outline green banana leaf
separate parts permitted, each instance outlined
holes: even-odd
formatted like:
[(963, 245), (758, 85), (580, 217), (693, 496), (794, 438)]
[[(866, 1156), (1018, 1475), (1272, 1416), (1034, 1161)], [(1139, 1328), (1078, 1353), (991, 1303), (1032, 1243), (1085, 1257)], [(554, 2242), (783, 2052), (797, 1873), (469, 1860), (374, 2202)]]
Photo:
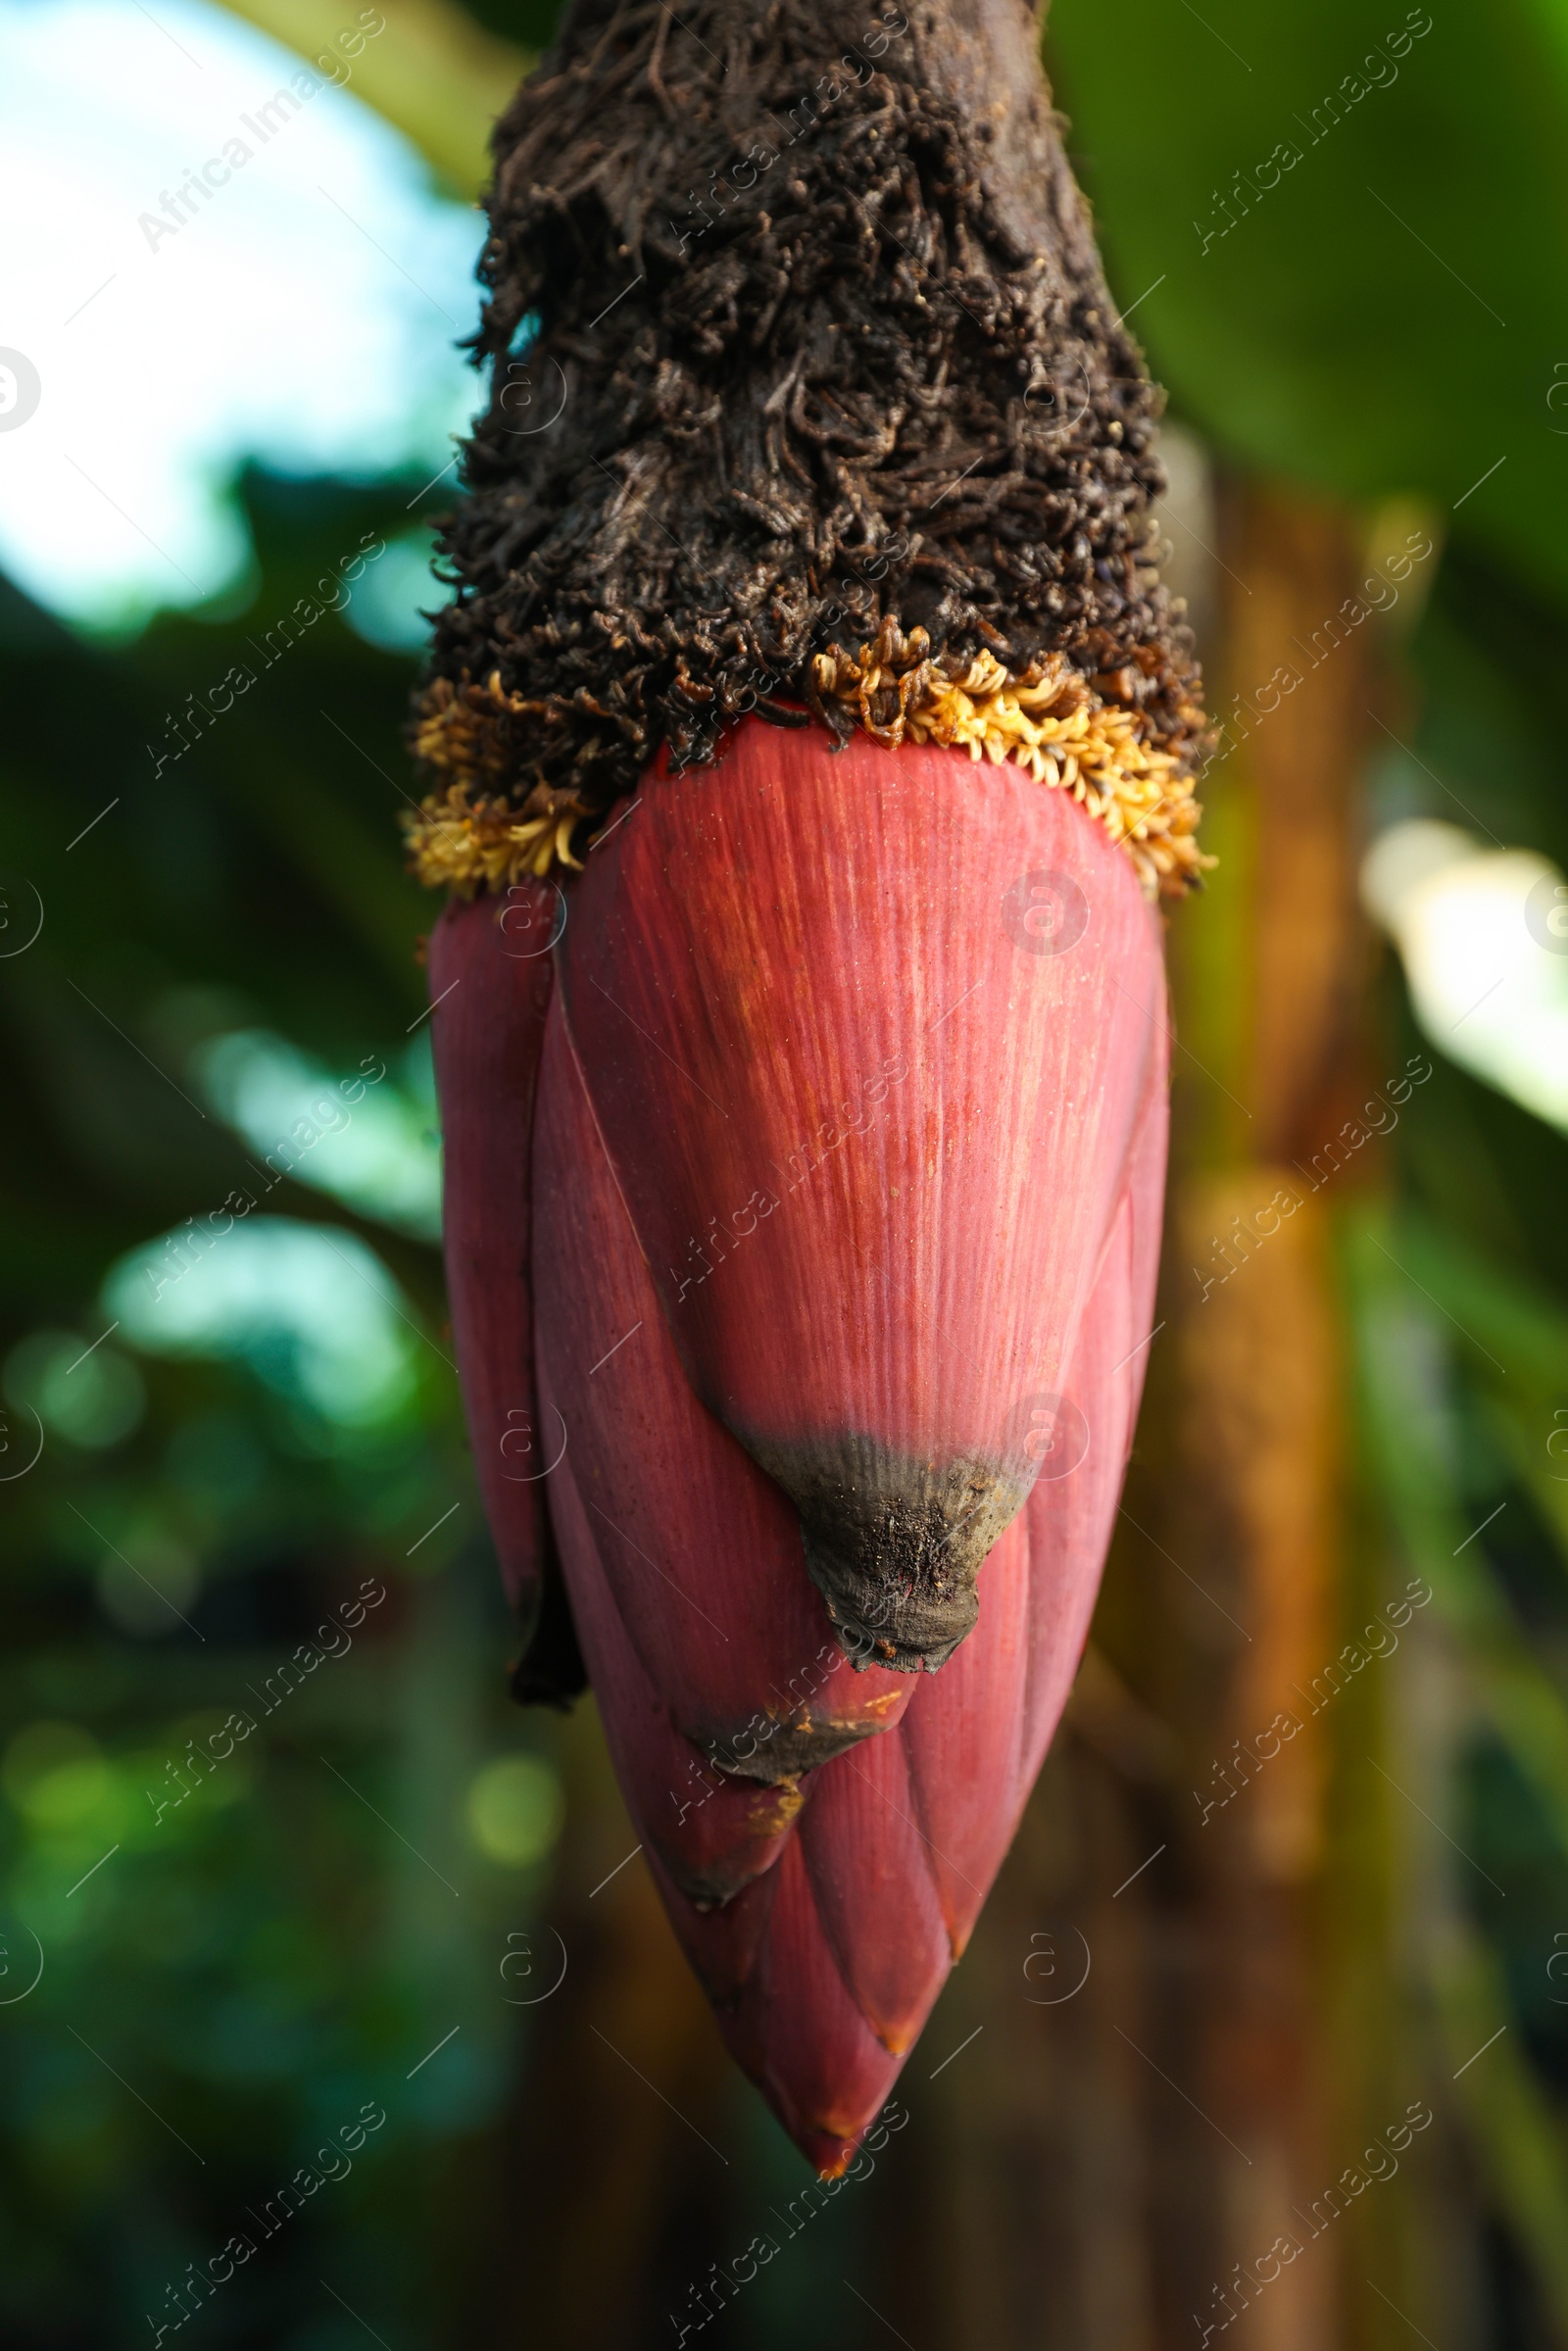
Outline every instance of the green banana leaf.
[(1568, 14), (1556, 0), (1504, 0), (1427, 12), (1388, 0), (1340, 0), (1262, 13), (1239, 0), (1131, 0), (1111, 15), (1096, 0), (1054, 0), (1048, 31), (1048, 57), (1118, 294), (1179, 408), (1233, 460), (1353, 497), (1422, 491), (1452, 514), (1455, 531), (1489, 544), (1558, 600), (1568, 599), (1568, 546), (1562, 526), (1568, 466), (1568, 161), (1561, 129), (1568, 101)]
[[(359, 95), (406, 135), (457, 194), (474, 197), (487, 178), (489, 128), (531, 62), (526, 52), (485, 30), (467, 11), (447, 0), (387, 0), (373, 14), (383, 19), (383, 29), (366, 41), (354, 61), (354, 87)], [(342, 10), (316, 0), (227, 0), (232, 11), (308, 59), (339, 32)]]

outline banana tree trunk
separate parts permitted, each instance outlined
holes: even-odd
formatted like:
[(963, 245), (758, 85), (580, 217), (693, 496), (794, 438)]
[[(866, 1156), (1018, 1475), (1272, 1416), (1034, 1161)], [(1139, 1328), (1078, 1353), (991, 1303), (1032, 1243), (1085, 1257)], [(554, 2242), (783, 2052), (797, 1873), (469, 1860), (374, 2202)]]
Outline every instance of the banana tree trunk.
[(988, 1915), (927, 2039), (938, 2058), (982, 2025), (981, 2038), (934, 2082), (923, 2178), (895, 2222), (882, 2310), (912, 2340), (1043, 2351), (1184, 2351), (1243, 2314), (1258, 2351), (1297, 2351), (1344, 2339), (1345, 2259), (1356, 2223), (1313, 2230), (1312, 2206), (1361, 2145), (1360, 2088), (1337, 2029), (1348, 1898), (1325, 1883), (1336, 1716), (1324, 1693), (1355, 1541), (1343, 1416), (1345, 1343), (1330, 1234), (1337, 1187), (1323, 1151), (1364, 1093), (1361, 1033), (1368, 958), (1357, 913), (1358, 791), (1379, 656), (1370, 631), (1343, 621), (1360, 572), (1350, 518), (1294, 494), (1238, 484), (1220, 500), (1217, 643), (1205, 649), (1216, 714), (1234, 713), (1230, 747), (1205, 779), (1205, 840), (1222, 859), (1202, 905), (1173, 921), (1173, 1178), (1150, 1385), (1112, 1564), (1072, 1705)]

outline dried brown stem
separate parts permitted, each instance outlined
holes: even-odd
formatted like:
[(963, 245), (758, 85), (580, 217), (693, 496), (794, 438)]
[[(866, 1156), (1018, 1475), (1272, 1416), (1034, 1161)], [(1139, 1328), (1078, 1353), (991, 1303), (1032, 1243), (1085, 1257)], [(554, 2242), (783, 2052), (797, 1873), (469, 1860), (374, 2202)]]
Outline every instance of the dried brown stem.
[[(442, 542), (459, 593), (438, 623), (421, 749), (446, 777), (543, 816), (571, 804), (593, 818), (635, 783), (662, 745), (675, 767), (712, 755), (723, 730), (752, 709), (782, 723), (833, 719), (812, 681), (815, 656), (876, 639), (885, 617), (927, 632), (934, 659), (992, 653), (1012, 672), (1056, 653), (1107, 703), (1135, 713), (1143, 741), (1190, 766), (1202, 724), (1189, 645), (1152, 568), (1151, 504), (1162, 484), (1152, 445), (1159, 399), (1111, 305), (1038, 64), (1038, 25), (1021, 0), (695, 0), (677, 14), (633, 0), (578, 0), (554, 50), (497, 125), (479, 360), (490, 369), (491, 401), (465, 454), (466, 495)], [(431, 711), (471, 707), (472, 724), (431, 728)]]

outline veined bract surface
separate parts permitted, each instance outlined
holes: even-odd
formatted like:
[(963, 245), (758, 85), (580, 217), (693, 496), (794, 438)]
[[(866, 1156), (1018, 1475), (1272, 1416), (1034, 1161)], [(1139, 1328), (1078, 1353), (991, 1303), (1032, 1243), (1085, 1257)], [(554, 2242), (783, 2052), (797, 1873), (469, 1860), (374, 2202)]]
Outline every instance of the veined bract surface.
[(454, 1318), (484, 1491), (513, 1590), (527, 1600), (552, 1536), (621, 1784), (675, 1923), (736, 2051), (815, 2161), (840, 2164), (884, 2098), (998, 1868), (1078, 1664), (1125, 1465), (1151, 1325), (1164, 1162), (1167, 1026), (1158, 923), (1124, 854), (1067, 796), (943, 750), (828, 744), (749, 722), (713, 768), (652, 783), (564, 897), (546, 883), (450, 906), (431, 943), (431, 982), (447, 1152)]

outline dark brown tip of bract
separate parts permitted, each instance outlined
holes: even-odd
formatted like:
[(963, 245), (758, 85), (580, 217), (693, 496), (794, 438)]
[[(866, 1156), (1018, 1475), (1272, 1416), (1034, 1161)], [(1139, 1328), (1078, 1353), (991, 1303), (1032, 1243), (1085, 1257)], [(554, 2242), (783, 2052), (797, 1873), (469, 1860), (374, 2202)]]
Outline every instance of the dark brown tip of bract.
[(748, 1432), (742, 1440), (753, 1456), (790, 1494), (800, 1513), (807, 1568), (821, 1593), (839, 1644), (857, 1669), (879, 1666), (898, 1672), (937, 1671), (978, 1621), (976, 1579), (987, 1555), (1026, 1498), (1033, 1477), (1027, 1466), (964, 1456), (942, 1465), (914, 1460), (864, 1435), (775, 1443)]
[(1105, 703), (1135, 713), (1148, 744), (1189, 763), (1201, 728), (1191, 651), (1152, 568), (1151, 503), (1163, 486), (1152, 444), (1159, 400), (1111, 304), (1038, 64), (1038, 25), (1023, 1), (694, 0), (678, 13), (637, 0), (577, 0), (552, 52), (498, 124), (482, 275), (489, 292), (476, 348), (491, 397), (465, 454), (465, 496), (442, 540), (458, 595), (439, 619), (419, 727), (420, 750), (445, 782), (580, 840), (666, 745), (674, 766), (711, 757), (723, 730), (751, 710), (798, 724), (803, 704), (836, 735), (845, 721), (815, 681), (815, 657), (877, 640), (884, 619), (926, 632), (934, 661), (991, 653), (1012, 674), (1057, 652)]
[(712, 1766), (732, 1777), (754, 1780), (771, 1786), (791, 1783), (880, 1731), (880, 1721), (863, 1715), (849, 1721), (807, 1710), (791, 1719), (763, 1714), (739, 1729), (705, 1735), (701, 1742)]

